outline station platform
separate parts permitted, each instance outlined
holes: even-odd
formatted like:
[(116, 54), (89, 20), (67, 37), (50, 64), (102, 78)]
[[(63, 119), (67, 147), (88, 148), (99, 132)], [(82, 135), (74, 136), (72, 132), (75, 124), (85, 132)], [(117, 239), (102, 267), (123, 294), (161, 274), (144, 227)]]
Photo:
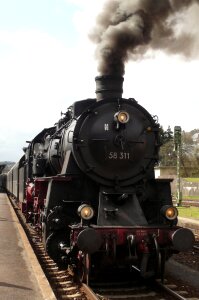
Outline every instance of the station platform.
[(6, 194), (0, 193), (0, 299), (7, 300), (52, 300), (56, 299), (44, 274), (29, 243), (22, 227)]
[(199, 220), (195, 219), (180, 217), (178, 217), (178, 225), (183, 227), (187, 227), (187, 228), (199, 230)]

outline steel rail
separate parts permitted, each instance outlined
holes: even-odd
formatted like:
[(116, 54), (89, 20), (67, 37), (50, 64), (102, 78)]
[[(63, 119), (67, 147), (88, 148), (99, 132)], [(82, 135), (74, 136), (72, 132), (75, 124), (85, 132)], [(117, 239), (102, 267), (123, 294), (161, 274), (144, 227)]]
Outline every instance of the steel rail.
[(184, 298), (184, 297), (180, 295), (176, 292), (171, 289), (164, 284), (163, 284), (157, 280), (155, 281), (158, 286), (159, 287), (163, 290), (167, 292), (168, 294), (172, 296), (176, 299), (183, 300), (187, 300), (187, 298)]
[(88, 298), (90, 300), (98, 300), (101, 298), (97, 297), (97, 296), (91, 288), (87, 285), (83, 283), (82, 284), (82, 289), (84, 293)]

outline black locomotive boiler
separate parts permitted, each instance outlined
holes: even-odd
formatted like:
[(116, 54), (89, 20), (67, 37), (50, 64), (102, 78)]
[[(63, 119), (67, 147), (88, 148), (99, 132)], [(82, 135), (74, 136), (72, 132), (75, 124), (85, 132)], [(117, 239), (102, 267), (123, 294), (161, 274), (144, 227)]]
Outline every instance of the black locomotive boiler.
[(126, 270), (136, 268), (144, 278), (157, 277), (163, 272), (165, 262), (174, 252), (190, 250), (194, 241), (193, 233), (189, 230), (177, 226), (177, 210), (172, 204), (170, 185), (170, 179), (155, 179), (154, 172), (154, 167), (158, 160), (158, 154), (160, 145), (159, 126), (156, 119), (133, 99), (122, 99), (123, 78), (119, 76), (112, 76), (106, 75), (96, 77), (96, 91), (97, 99), (89, 99), (75, 102), (55, 126), (42, 130), (28, 145), (24, 150), (25, 154), (7, 175), (7, 190), (15, 196), (28, 222), (32, 223), (41, 233), (43, 242), (47, 252), (55, 262), (63, 266), (71, 265), (79, 278), (88, 282), (90, 276), (93, 277), (102, 270), (113, 270), (118, 268)]

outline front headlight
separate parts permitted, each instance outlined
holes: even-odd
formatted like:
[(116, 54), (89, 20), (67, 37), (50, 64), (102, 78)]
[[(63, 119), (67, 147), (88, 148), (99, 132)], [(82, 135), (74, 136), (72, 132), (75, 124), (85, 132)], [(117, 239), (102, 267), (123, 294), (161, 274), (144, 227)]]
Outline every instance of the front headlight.
[(125, 111), (121, 111), (117, 112), (114, 116), (115, 121), (120, 122), (118, 123), (124, 124), (128, 123), (128, 122), (130, 118), (129, 114)]
[(94, 215), (94, 211), (92, 207), (86, 204), (82, 204), (78, 209), (78, 214), (82, 219), (86, 220), (90, 220)]
[(161, 210), (161, 214), (167, 219), (171, 221), (171, 220), (175, 220), (176, 219), (178, 215), (178, 211), (176, 207), (170, 206), (168, 205), (166, 205), (162, 207)]

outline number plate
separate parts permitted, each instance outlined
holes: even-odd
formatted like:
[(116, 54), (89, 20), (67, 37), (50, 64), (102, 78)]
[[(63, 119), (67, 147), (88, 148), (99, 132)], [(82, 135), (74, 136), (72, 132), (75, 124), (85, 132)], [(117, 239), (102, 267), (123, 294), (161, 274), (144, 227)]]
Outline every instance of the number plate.
[(109, 160), (129, 160), (130, 158), (130, 153), (128, 152), (109, 152), (108, 157)]

